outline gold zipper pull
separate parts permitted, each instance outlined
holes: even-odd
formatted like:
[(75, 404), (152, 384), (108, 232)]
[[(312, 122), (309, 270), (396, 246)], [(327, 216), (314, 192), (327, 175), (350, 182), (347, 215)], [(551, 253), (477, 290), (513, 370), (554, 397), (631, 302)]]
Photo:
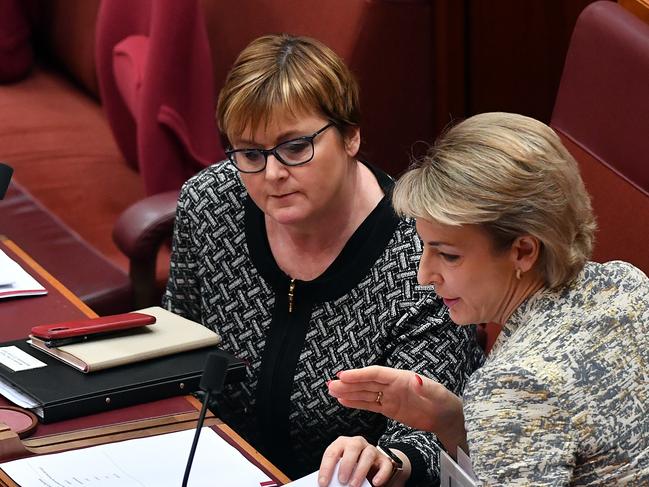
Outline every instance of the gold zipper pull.
[(288, 295), (288, 312), (290, 313), (293, 311), (294, 299), (295, 279), (291, 279), (289, 286)]

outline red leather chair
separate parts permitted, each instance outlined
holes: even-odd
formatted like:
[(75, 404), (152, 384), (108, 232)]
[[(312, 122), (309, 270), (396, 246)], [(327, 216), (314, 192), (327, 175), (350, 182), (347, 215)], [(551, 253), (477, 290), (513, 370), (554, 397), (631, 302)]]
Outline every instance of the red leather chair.
[(31, 68), (33, 59), (33, 50), (29, 41), (30, 31), (30, 26), (24, 14), (24, 7), (19, 0), (0, 0), (0, 83), (19, 81), (28, 74)]
[(96, 53), (99, 84), (102, 101), (116, 140), (127, 161), (139, 170), (143, 179), (146, 193), (150, 195), (170, 190), (178, 190), (184, 181), (201, 169), (224, 158), (213, 114), (216, 100), (209, 47), (202, 11), (197, 0), (171, 1), (140, 0), (136, 2), (128, 0), (104, 0), (101, 4), (97, 24)]
[[(359, 81), (361, 101), (361, 153), (370, 162), (395, 176), (407, 168), (414, 143), (418, 141), (430, 142), (450, 120), (447, 100), (435, 100), (435, 90), (448, 69), (444, 66), (438, 79), (434, 70), (438, 54), (436, 47), (449, 27), (445, 11), (446, 3), (427, 0), (257, 0), (200, 0), (206, 21), (217, 92), (222, 87), (228, 71), (241, 50), (254, 39), (265, 34), (282, 32), (313, 37), (323, 42), (341, 56)], [(423, 149), (426, 144), (418, 144), (415, 149)]]
[(616, 3), (602, 1), (591, 4), (580, 15), (572, 36), (551, 121), (551, 125), (558, 133), (579, 164), (587, 188), (591, 195), (599, 226), (593, 257), (597, 262), (618, 259), (629, 261), (649, 274), (649, 253), (646, 248), (649, 235), (649, 25)]

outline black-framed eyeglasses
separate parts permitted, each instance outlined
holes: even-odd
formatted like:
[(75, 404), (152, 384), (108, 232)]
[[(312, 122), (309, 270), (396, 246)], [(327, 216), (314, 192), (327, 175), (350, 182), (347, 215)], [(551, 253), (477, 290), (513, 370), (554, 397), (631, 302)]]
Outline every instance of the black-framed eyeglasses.
[(255, 149), (257, 148), (244, 149), (226, 150), (225, 152), (229, 160), (240, 172), (249, 173), (257, 173), (262, 171), (266, 168), (268, 156), (272, 154), (281, 163), (287, 166), (297, 166), (305, 164), (312, 160), (314, 153), (314, 139), (320, 134), (330, 127), (335, 125), (332, 121), (311, 135), (304, 136), (289, 140), (283, 142), (270, 149)]

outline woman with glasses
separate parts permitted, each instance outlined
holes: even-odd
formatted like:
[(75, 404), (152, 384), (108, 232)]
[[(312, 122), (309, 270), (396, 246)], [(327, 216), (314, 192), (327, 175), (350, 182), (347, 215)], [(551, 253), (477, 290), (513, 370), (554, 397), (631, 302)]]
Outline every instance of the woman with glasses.
[(388, 175), (358, 159), (360, 136), (357, 84), (345, 65), (329, 48), (312, 39), (273, 34), (253, 41), (238, 57), (220, 94), (217, 111), (218, 123), (229, 144), (227, 162), (209, 167), (185, 183), (179, 199), (168, 288), (164, 300), (165, 308), (202, 323), (220, 333), (223, 348), (249, 362), (247, 382), (227, 387), (215, 412), (292, 479), (318, 470), (322, 459), (322, 483), (327, 483), (337, 462), (342, 457), (339, 479), (354, 486), (370, 473), (375, 485), (385, 485), (399, 465), (403, 464), (394, 485), (430, 485), (436, 477), (437, 442), (433, 434), (417, 432), (377, 414), (347, 410), (327, 394), (327, 383), (342, 369), (378, 364), (415, 369), (459, 393), (480, 357), (470, 330), (453, 327), (441, 300), (416, 286), (416, 267), (420, 251), (412, 222), (398, 218), (392, 210), (389, 196), (394, 182)]

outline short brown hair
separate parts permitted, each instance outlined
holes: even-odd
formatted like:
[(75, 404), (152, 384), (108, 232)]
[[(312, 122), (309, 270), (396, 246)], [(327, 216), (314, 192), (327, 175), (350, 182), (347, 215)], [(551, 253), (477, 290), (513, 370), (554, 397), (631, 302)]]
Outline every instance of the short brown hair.
[(397, 183), (393, 197), (394, 208), (401, 214), (451, 225), (477, 224), (488, 232), (497, 251), (508, 248), (518, 236), (533, 235), (541, 241), (541, 251), (536, 267), (548, 287), (556, 287), (569, 281), (581, 270), (591, 254), (596, 225), (590, 201), (575, 161), (552, 129), (541, 122), (525, 116), (506, 113), (484, 113), (470, 118), (451, 128), (439, 138), (426, 157), (412, 166)]
[(300, 111), (318, 111), (341, 129), (360, 124), (360, 116), (358, 86), (353, 76), (342, 60), (330, 48), (312, 38), (281, 34), (264, 36), (254, 40), (241, 52), (230, 71), (219, 96), (217, 108), (217, 121), (221, 132), (229, 138), (235, 133), (240, 134), (249, 123), (254, 132), (260, 122), (267, 123), (274, 112), (279, 109), (294, 114)]

